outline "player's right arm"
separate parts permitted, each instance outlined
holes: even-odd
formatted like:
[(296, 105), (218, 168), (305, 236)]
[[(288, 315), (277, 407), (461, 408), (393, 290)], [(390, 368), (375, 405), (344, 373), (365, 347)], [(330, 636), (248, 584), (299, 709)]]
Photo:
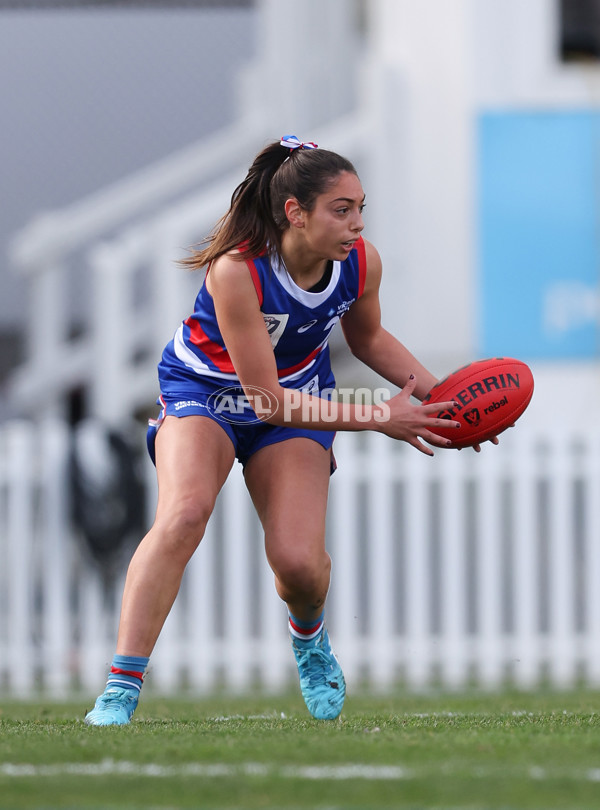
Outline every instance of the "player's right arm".
[(429, 415), (442, 409), (439, 403), (433, 406), (415, 406), (409, 400), (416, 381), (410, 379), (402, 392), (393, 399), (393, 405), (361, 405), (323, 400), (295, 390), (282, 387), (279, 383), (274, 353), (259, 305), (258, 296), (247, 265), (234, 255), (228, 254), (220, 257), (212, 264), (207, 281), (208, 292), (212, 295), (219, 328), (230, 358), (250, 402), (253, 402), (253, 389), (258, 388), (269, 392), (272, 405), (264, 420), (272, 424), (335, 431), (375, 430), (408, 442), (430, 456), (432, 451), (420, 442), (418, 438), (425, 438), (429, 443), (444, 447), (448, 441), (430, 432), (436, 425), (448, 427), (448, 420), (439, 420)]

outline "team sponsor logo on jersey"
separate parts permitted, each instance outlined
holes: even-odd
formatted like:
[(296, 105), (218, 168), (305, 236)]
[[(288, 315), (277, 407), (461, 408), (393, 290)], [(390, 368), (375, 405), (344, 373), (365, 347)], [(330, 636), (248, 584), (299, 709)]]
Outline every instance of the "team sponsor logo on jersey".
[(353, 298), (349, 300), (343, 301), (337, 306), (337, 310), (333, 309), (333, 308), (328, 312), (328, 316), (336, 315), (340, 317), (348, 311), (351, 305), (355, 302), (356, 298)]
[(273, 348), (275, 348), (279, 341), (286, 327), (289, 317), (289, 313), (275, 314), (271, 314), (263, 313), (263, 317)]
[(181, 400), (176, 402), (175, 402), (173, 407), (177, 411), (187, 408), (192, 408), (190, 407), (199, 408), (206, 408), (205, 404), (196, 400)]

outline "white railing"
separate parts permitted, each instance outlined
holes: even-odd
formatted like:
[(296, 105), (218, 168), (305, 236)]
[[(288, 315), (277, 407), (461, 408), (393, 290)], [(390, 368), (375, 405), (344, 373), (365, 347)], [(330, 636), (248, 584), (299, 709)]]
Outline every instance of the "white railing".
[[(526, 689), (546, 680), (560, 688), (580, 681), (600, 686), (600, 434), (540, 436), (520, 426), (504, 438), (499, 448), (486, 447), (482, 453), (438, 451), (434, 460), (375, 434), (340, 434), (335, 442), (339, 468), (332, 480), (328, 534), (334, 565), (327, 615), (332, 637), (351, 688), (363, 683), (378, 689), (401, 683), (416, 690), (436, 683), (453, 689), (475, 683), (490, 689), (508, 681)], [(38, 427), (26, 422), (9, 422), (0, 429), (0, 686), (4, 695), (27, 696), (39, 690), (56, 697), (75, 689), (92, 694), (101, 688), (114, 647), (125, 564), (108, 583), (82, 550), (82, 544), (70, 523), (67, 490), (69, 434), (63, 423), (52, 421)], [(206, 692), (223, 684), (231, 690), (244, 690), (255, 684), (276, 691), (296, 682), (287, 636), (285, 608), (276, 596), (262, 546), (261, 531), (237, 468), (224, 488), (202, 545), (188, 567), (180, 593), (152, 657), (146, 690), (169, 695), (185, 681), (194, 692)], [(172, 661), (186, 661), (186, 670), (173, 670)]]

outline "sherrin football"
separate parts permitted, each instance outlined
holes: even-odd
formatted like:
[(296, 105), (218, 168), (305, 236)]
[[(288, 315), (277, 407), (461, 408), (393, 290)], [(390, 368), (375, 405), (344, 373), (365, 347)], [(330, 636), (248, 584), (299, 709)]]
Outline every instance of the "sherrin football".
[(453, 372), (437, 383), (423, 400), (423, 404), (450, 401), (456, 402), (456, 407), (449, 410), (443, 409), (433, 417), (452, 419), (461, 423), (459, 430), (453, 427), (446, 429), (436, 427), (432, 432), (452, 440), (451, 448), (459, 448), (477, 445), (498, 435), (515, 423), (528, 406), (533, 394), (534, 384), (532, 372), (524, 362), (511, 358), (493, 358), (475, 361)]

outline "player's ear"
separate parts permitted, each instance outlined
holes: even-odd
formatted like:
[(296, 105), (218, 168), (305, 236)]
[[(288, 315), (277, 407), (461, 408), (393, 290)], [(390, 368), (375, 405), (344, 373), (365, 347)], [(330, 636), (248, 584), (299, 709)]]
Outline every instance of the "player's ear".
[(303, 228), (304, 226), (304, 213), (302, 208), (296, 198), (289, 198), (285, 203), (284, 208), (287, 219), (292, 227)]

